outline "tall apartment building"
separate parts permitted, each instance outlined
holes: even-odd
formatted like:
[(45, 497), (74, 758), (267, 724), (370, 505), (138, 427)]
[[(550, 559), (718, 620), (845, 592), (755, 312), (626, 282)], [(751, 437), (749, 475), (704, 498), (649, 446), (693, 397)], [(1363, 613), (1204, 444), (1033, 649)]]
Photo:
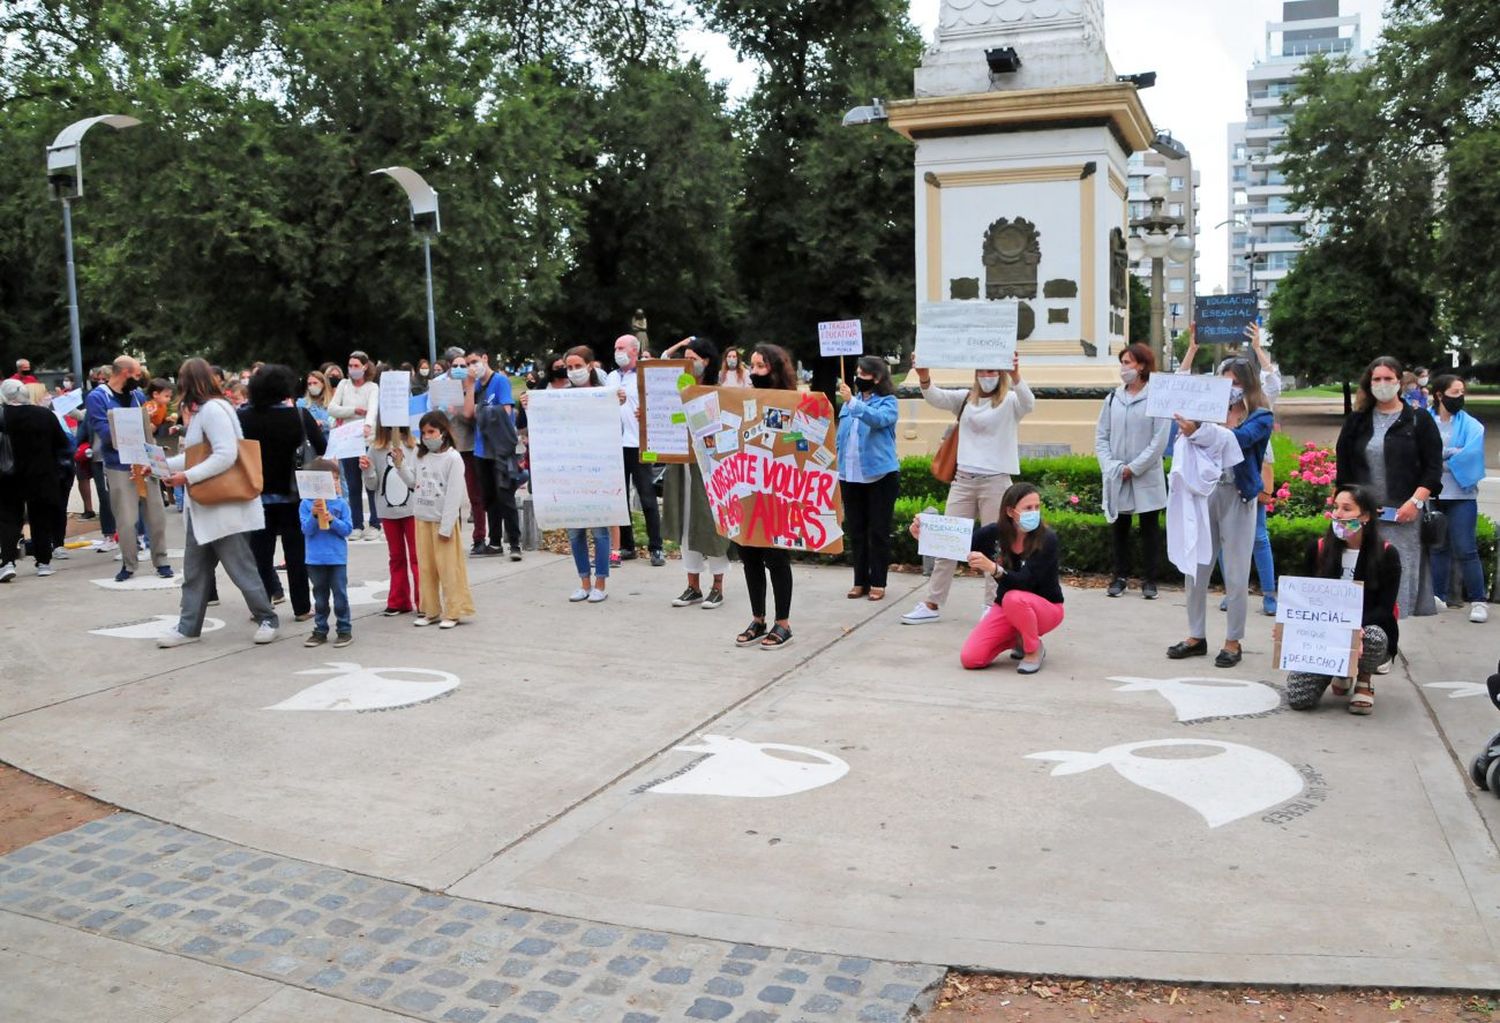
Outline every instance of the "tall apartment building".
[(1306, 60), (1315, 54), (1360, 56), (1360, 15), (1341, 15), (1340, 0), (1286, 0), (1281, 21), (1267, 23), (1264, 57), (1256, 61), (1247, 73), (1247, 121), (1228, 126), (1230, 217), (1237, 221), (1230, 233), (1228, 276), (1231, 292), (1259, 290), (1264, 302), (1294, 264), (1304, 245), (1302, 230), (1309, 213), (1292, 207), (1277, 148), (1291, 117), (1289, 93)]
[[(1200, 229), (1198, 221), (1200, 173), (1193, 169), (1191, 155), (1173, 160), (1152, 149), (1131, 154), (1128, 163), (1128, 192), (1130, 220), (1142, 218), (1150, 212), (1150, 202), (1145, 185), (1146, 179), (1155, 173), (1168, 177), (1170, 190), (1164, 209), (1169, 215), (1184, 217), (1183, 231), (1194, 238), (1195, 246)], [(1171, 338), (1186, 330), (1192, 318), (1193, 303), (1198, 282), (1196, 247), (1193, 256), (1185, 265), (1167, 260), (1165, 264), (1166, 292), (1163, 303), (1164, 336)], [(1151, 284), (1151, 260), (1143, 260), (1132, 265), (1132, 272), (1141, 279), (1149, 292)]]

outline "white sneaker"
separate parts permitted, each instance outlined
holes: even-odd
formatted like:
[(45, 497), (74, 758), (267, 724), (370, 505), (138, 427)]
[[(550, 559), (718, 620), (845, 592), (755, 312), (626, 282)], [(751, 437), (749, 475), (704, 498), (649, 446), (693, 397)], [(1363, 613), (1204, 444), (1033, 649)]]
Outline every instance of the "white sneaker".
[(445, 630), (454, 628), (459, 625), (459, 621), (456, 619), (442, 619), (439, 623), (439, 628)]
[(7, 583), (14, 579), (17, 573), (13, 563), (0, 564), (0, 583)]
[(1487, 604), (1483, 602), (1475, 602), (1471, 604), (1469, 616), (1469, 621), (1475, 623), (1482, 623), (1487, 622), (1488, 616)]
[(157, 646), (161, 648), (173, 648), (191, 643), (198, 642), (201, 637), (190, 637), (182, 634), (174, 628), (170, 631), (157, 639)]
[(105, 553), (111, 553), (117, 551), (119, 548), (118, 542), (110, 538), (105, 538), (96, 549), (100, 552)]
[(568, 598), (570, 602), (583, 602), (590, 599), (591, 590), (584, 588), (577, 588)]
[(269, 644), (275, 640), (279, 631), (278, 626), (272, 624), (268, 622), (262, 622), (254, 635), (253, 640), (256, 644)]
[(379, 527), (367, 527), (364, 533), (364, 540), (373, 542), (383, 539), (383, 530)]
[(925, 601), (921, 601), (910, 611), (901, 617), (902, 624), (919, 625), (938, 621), (941, 617), (940, 611), (930, 607)]
[(69, 560), (70, 554), (65, 547), (58, 547), (53, 550), (52, 556), (54, 560)]
[(36, 565), (36, 575), (39, 577), (46, 577), (55, 574), (55, 569), (49, 564)]
[(605, 601), (608, 595), (606, 591), (597, 589), (591, 589), (586, 599), (590, 603), (601, 603)]

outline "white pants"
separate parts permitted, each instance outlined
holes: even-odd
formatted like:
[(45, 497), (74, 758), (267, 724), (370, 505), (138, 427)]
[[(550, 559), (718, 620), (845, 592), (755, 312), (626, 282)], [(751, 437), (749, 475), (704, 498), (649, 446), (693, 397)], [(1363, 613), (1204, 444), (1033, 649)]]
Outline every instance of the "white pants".
[(681, 551), (682, 560), (686, 572), (691, 575), (701, 574), (706, 571), (713, 576), (722, 576), (727, 572), (729, 564), (728, 556), (712, 557), (684, 547)]

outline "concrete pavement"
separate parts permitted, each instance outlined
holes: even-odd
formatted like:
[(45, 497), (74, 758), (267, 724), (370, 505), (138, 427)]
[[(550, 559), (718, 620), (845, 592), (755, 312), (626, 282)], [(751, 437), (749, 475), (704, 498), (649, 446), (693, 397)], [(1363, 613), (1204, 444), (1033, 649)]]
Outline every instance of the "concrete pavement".
[[(958, 667), (956, 650), (979, 611), (979, 583), (960, 579), (945, 621), (917, 628), (898, 624), (920, 579), (897, 575), (885, 604), (844, 600), (844, 571), (798, 568), (793, 646), (777, 653), (734, 649), (730, 638), (749, 618), (737, 570), (722, 610), (670, 609), (681, 568), (626, 564), (603, 606), (570, 606), (571, 562), (539, 553), (520, 564), (471, 560), (479, 619), (450, 633), (416, 629), (363, 604), (351, 648), (302, 650), (298, 634), (256, 649), (235, 591), (221, 579), (223, 628), (178, 651), (90, 630), (171, 614), (175, 591), (106, 591), (87, 581), (114, 572), (107, 555), (83, 553), (52, 578), (0, 586), (0, 758), (123, 807), (254, 850), (448, 893), (458, 898), (669, 934), (877, 960), (1103, 976), (1266, 983), (1499, 988), (1500, 861), (1491, 835), (1500, 801), (1471, 789), (1462, 766), (1500, 721), (1485, 701), (1413, 683), (1482, 680), (1494, 667), (1492, 628), (1453, 614), (1403, 623), (1404, 664), (1379, 682), (1375, 716), (1354, 718), (1331, 698), (1309, 715), (1285, 711), (1265, 617), (1253, 619), (1244, 663), (1231, 672), (1163, 656), (1186, 627), (1179, 593), (1153, 603), (1069, 589), (1068, 612), (1040, 676), (1018, 677), (1008, 661), (977, 674)], [(350, 578), (382, 579), (383, 547), (357, 545)], [(334, 708), (388, 703), (378, 714)]]

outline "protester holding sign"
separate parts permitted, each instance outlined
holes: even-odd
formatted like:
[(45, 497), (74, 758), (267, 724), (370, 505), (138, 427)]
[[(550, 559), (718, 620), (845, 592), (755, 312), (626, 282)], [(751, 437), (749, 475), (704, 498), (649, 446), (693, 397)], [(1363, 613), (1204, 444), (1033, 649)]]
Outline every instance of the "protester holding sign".
[[(1380, 506), (1373, 491), (1360, 485), (1341, 486), (1336, 493), (1328, 532), (1310, 549), (1308, 573), (1319, 578), (1355, 581), (1363, 584), (1362, 644), (1356, 677), (1348, 708), (1351, 714), (1370, 714), (1373, 709), (1372, 674), (1396, 654), (1399, 640), (1397, 605), (1403, 570), (1399, 552), (1381, 536), (1386, 524), (1380, 521)], [(1293, 709), (1306, 710), (1315, 707), (1331, 682), (1336, 696), (1345, 696), (1349, 691), (1327, 675), (1293, 672), (1287, 676), (1288, 703)]]
[[(637, 364), (640, 357), (640, 341), (634, 334), (623, 334), (615, 339), (613, 347), (614, 368), (609, 373), (605, 384), (622, 396), (620, 410), (622, 455), (626, 481), (627, 501), (631, 485), (635, 488), (647, 529), (650, 561), (653, 567), (665, 566), (660, 515), (651, 466), (640, 460), (640, 428), (636, 416), (639, 400), (637, 377)], [(636, 543), (632, 527), (620, 527), (619, 560), (634, 560), (636, 556)]]
[(1430, 585), (1424, 587), (1422, 516), (1442, 486), (1443, 444), (1435, 419), (1406, 405), (1400, 398), (1401, 363), (1384, 355), (1372, 361), (1360, 378), (1353, 413), (1346, 419), (1336, 444), (1336, 486), (1359, 484), (1370, 488), (1380, 506), (1383, 537), (1401, 554), (1402, 576), (1399, 604), (1403, 616), (1423, 616), (1437, 613)]
[[(686, 464), (672, 463), (667, 465), (662, 509), (664, 534), (677, 539), (687, 577), (686, 589), (671, 603), (675, 608), (699, 604), (708, 611), (720, 607), (724, 601), (723, 584), (728, 567), (729, 541), (718, 533), (700, 466), (696, 460)], [(695, 337), (687, 345), (683, 356), (702, 368), (694, 374), (701, 385), (719, 386), (716, 346), (708, 339)], [(705, 572), (711, 575), (711, 584), (705, 593), (701, 580)]]
[(1442, 440), (1443, 473), (1440, 498), (1435, 505), (1448, 518), (1445, 540), (1431, 551), (1431, 565), (1435, 604), (1441, 606), (1448, 601), (1450, 578), (1450, 555), (1455, 558), (1462, 573), (1464, 590), (1471, 605), (1470, 622), (1483, 623), (1488, 619), (1487, 590), (1477, 551), (1477, 507), (1478, 487), (1485, 474), (1484, 450), (1485, 428), (1479, 420), (1464, 411), (1465, 383), (1457, 376), (1445, 373), (1434, 380), (1432, 386), (1434, 401), (1432, 412)]
[[(793, 587), (789, 549), (773, 547), (761, 547), (737, 544), (752, 612), (752, 623), (735, 638), (738, 646), (757, 644), (763, 649), (778, 649), (793, 639), (789, 621)], [(751, 386), (758, 389), (796, 390), (797, 381), (791, 357), (786, 350), (776, 345), (762, 344), (752, 349), (750, 371)], [(767, 575), (774, 593), (775, 609), (774, 625), (768, 630), (766, 623)]]
[(890, 560), (892, 517), (900, 486), (899, 462), (895, 450), (895, 429), (900, 412), (887, 362), (877, 356), (861, 356), (857, 363), (853, 390), (847, 381), (839, 380), (840, 410), (836, 444), (841, 455), (839, 469), (845, 512), (844, 531), (849, 540), (854, 574), (853, 586), (846, 596), (851, 599), (884, 600)]
[(13, 377), (0, 384), (0, 430), (8, 440), (14, 464), (9, 473), (0, 478), (0, 582), (10, 582), (15, 576), (23, 521), (30, 521), (32, 552), (38, 577), (53, 575), (52, 558), (54, 549), (62, 546), (64, 536), (54, 532), (61, 521), (59, 510), (58, 466), (70, 456), (73, 445), (54, 414), (33, 404), (27, 384)]
[[(347, 377), (339, 382), (327, 410), (335, 426), (366, 422), (367, 415), (379, 405), (379, 388), (374, 376), (374, 364), (365, 352), (356, 350), (349, 355)], [(349, 540), (375, 539), (377, 520), (372, 509), (370, 528), (367, 536), (365, 517), (365, 495), (362, 488), (362, 475), (358, 465), (360, 453), (349, 455), (340, 455), (340, 461), (343, 468), (346, 498), (350, 504), (354, 528)]]
[[(138, 443), (130, 446), (143, 448), (145, 439), (145, 416), (141, 409), (147, 399), (138, 385), (141, 372), (139, 363), (131, 356), (119, 356), (111, 365), (107, 381), (94, 389), (87, 397), (88, 420), (96, 448), (102, 455), (105, 477), (122, 560), (116, 581), (122, 582), (132, 577), (138, 566), (138, 547), (137, 524), (144, 518), (153, 565), (161, 578), (172, 578), (173, 572), (166, 555), (165, 515), (160, 500), (145, 500), (148, 470), (144, 466), (122, 460), (114, 425), (129, 425)], [(141, 462), (145, 461), (143, 451), (129, 452)]]
[[(946, 503), (946, 514), (993, 522), (999, 517), (1001, 501), (1019, 468), (1019, 422), (1035, 408), (1035, 398), (1021, 376), (1018, 355), (1008, 372), (997, 369), (977, 369), (969, 389), (948, 389), (933, 387), (928, 369), (917, 366), (916, 370), (924, 401), (956, 416), (956, 463)], [(927, 597), (900, 619), (905, 625), (927, 624), (938, 621), (951, 589), (957, 562), (938, 558), (934, 563)], [(985, 610), (994, 603), (995, 581), (986, 576)]]
[(410, 430), (404, 426), (382, 427), (376, 432), (366, 456), (360, 459), (364, 487), (372, 492), (388, 548), (389, 586), (384, 616), (390, 617), (416, 610), (420, 602), (419, 560), (417, 552), (414, 491), (416, 487), (417, 448)]
[(1106, 521), (1112, 523), (1114, 574), (1106, 595), (1117, 598), (1125, 592), (1130, 571), (1130, 534), (1133, 515), (1138, 519), (1142, 554), (1142, 596), (1147, 600), (1157, 598), (1156, 577), (1162, 542), (1159, 513), (1167, 505), (1167, 490), (1163, 462), (1171, 421), (1147, 415), (1147, 386), (1156, 367), (1154, 353), (1147, 344), (1134, 343), (1119, 354), (1121, 385), (1107, 397), (1096, 427), (1096, 452), (1103, 477), (1103, 510)]
[(330, 498), (300, 499), (298, 506), (299, 526), (305, 537), (307, 572), (311, 580), (316, 612), (313, 631), (304, 642), (305, 647), (319, 647), (328, 640), (330, 605), (335, 619), (336, 636), (333, 646), (340, 649), (352, 643), (352, 621), (347, 590), (348, 537), (352, 530), (352, 518), (349, 503), (337, 494), (343, 469), (336, 463), (319, 459), (308, 464), (308, 473), (326, 472), (332, 480), (336, 497)]
[(422, 447), (418, 452), (414, 509), (419, 580), (419, 613), (412, 624), (421, 627), (437, 624), (442, 629), (451, 629), (475, 612), (467, 574), (466, 561), (459, 538), (463, 514), (467, 502), (462, 459), (454, 448), (450, 424), (443, 412), (427, 412), (420, 419)]

